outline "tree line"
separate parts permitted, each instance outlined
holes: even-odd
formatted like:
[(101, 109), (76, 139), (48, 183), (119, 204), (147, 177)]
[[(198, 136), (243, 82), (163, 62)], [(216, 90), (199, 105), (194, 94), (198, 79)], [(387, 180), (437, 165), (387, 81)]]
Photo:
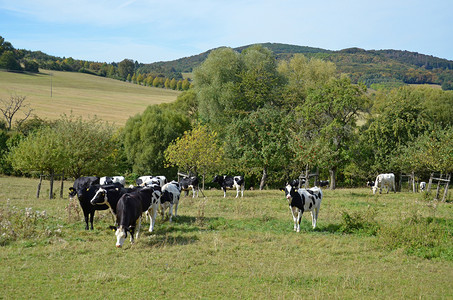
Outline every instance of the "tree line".
[[(278, 187), (288, 180), (297, 177), (305, 170), (319, 170), (321, 178), (330, 180), (331, 188), (338, 186), (362, 186), (366, 180), (384, 172), (404, 173), (415, 172), (422, 177), (434, 171), (450, 173), (453, 167), (453, 92), (425, 87), (405, 86), (372, 92), (363, 84), (354, 84), (348, 76), (339, 75), (334, 63), (297, 54), (287, 61), (277, 60), (273, 52), (263, 46), (251, 46), (240, 53), (230, 48), (222, 48), (212, 51), (204, 62), (193, 73), (193, 87), (180, 94), (174, 103), (149, 106), (143, 113), (131, 117), (120, 130), (98, 125), (92, 121), (67, 116), (49, 125), (34, 119), (22, 123), (13, 134), (8, 131), (1, 158), (10, 169), (2, 172), (23, 173), (34, 171), (64, 171), (72, 176), (121, 173), (136, 176), (145, 174), (164, 175), (174, 179), (178, 170), (200, 175), (229, 174), (245, 174), (247, 184), (257, 188)], [(86, 127), (86, 139), (78, 139), (65, 132), (79, 132), (70, 126)], [(43, 151), (47, 147), (54, 147), (52, 151)], [(55, 163), (51, 166), (47, 165), (48, 160)]]

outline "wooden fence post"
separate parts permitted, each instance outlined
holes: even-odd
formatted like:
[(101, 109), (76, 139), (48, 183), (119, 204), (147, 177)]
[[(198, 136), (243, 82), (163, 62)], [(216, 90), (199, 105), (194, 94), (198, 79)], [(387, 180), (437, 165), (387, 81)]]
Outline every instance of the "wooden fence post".
[(36, 198), (39, 198), (40, 191), (42, 182), (42, 176), (44, 175), (40, 174), (40, 180), (38, 185), (37, 190)]
[(428, 184), (427, 193), (430, 193), (431, 189), (432, 182), (434, 174), (435, 173), (431, 173), (430, 178)]
[(60, 194), (60, 198), (63, 198), (64, 180), (64, 171), (61, 176), (62, 176), (61, 179)]
[(49, 199), (53, 199), (53, 187), (54, 179), (54, 175), (53, 171), (50, 175), (50, 184)]
[(447, 179), (446, 184), (444, 189), (444, 193), (442, 198), (442, 202), (445, 202), (447, 198), (448, 190), (451, 177), (451, 173), (449, 173)]

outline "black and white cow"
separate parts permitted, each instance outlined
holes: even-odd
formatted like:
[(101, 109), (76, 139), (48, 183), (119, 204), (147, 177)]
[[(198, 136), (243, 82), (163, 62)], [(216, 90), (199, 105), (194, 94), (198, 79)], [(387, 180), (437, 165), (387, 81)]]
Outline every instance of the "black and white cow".
[(220, 175), (216, 175), (213, 180), (212, 182), (216, 182), (220, 185), (224, 192), (224, 199), (226, 196), (226, 190), (229, 189), (233, 189), (235, 188), (237, 191), (236, 199), (239, 195), (239, 191), (241, 190), (241, 197), (243, 197), (243, 193), (245, 188), (245, 181), (243, 176), (236, 176)]
[(284, 189), (282, 189), (285, 193), (293, 219), (294, 223), (294, 231), (300, 232), (300, 224), (303, 212), (306, 211), (310, 211), (312, 216), (312, 225), (313, 229), (316, 228), (317, 220), (321, 203), (322, 197), (322, 191), (319, 187), (315, 187), (308, 189), (299, 189), (295, 188), (288, 184)]
[[(138, 239), (140, 231), (142, 212), (146, 212), (153, 217), (150, 223), (150, 227), (149, 231), (152, 232), (154, 226), (155, 218), (159, 204), (161, 194), (160, 187), (152, 188), (154, 187), (145, 187), (145, 188), (129, 193), (122, 195), (117, 204), (117, 221), (118, 227), (115, 234), (117, 238), (116, 247), (122, 247), (129, 231), (130, 235), (130, 239), (131, 243), (134, 243), (134, 235), (138, 220), (139, 222), (136, 234), (136, 238)], [(149, 213), (150, 210), (155, 210), (151, 213)]]
[(117, 183), (122, 184), (120, 185), (125, 186), (125, 177), (123, 176), (113, 176), (111, 177), (105, 176), (100, 178), (100, 184), (103, 185), (107, 185)]
[(85, 229), (90, 230), (89, 221), (91, 226), (91, 230), (93, 230), (93, 223), (94, 215), (96, 210), (104, 210), (109, 208), (106, 206), (101, 206), (95, 207), (89, 203), (93, 197), (99, 187), (99, 177), (91, 177), (83, 177), (77, 178), (74, 182), (73, 186), (69, 188), (69, 193), (70, 201), (74, 201), (73, 200), (76, 195), (78, 199), (83, 212), (86, 225)]
[[(179, 184), (176, 182), (172, 182), (165, 184), (162, 188), (162, 194), (160, 204), (161, 213), (162, 219), (164, 218), (164, 214), (167, 208), (169, 209), (169, 222), (172, 222), (172, 218), (173, 214), (176, 218), (177, 217), (177, 213), (180, 197), (181, 192), (179, 188)], [(173, 212), (173, 206), (174, 208), (174, 215)]]
[(122, 187), (120, 183), (114, 183), (116, 184), (100, 186), (93, 197), (90, 201), (91, 204), (95, 206), (99, 206), (103, 205), (107, 206), (110, 210), (115, 220), (116, 210), (119, 199), (123, 194), (132, 192), (142, 188), (140, 187), (126, 188)]
[(181, 191), (184, 191), (186, 196), (188, 195), (190, 190), (192, 190), (193, 195), (193, 199), (195, 196), (195, 191), (198, 198), (199, 188), (199, 178), (196, 176), (189, 176), (191, 177), (185, 176), (180, 180), (179, 184)]
[(327, 180), (324, 181), (322, 180), (318, 182), (318, 185), (321, 187), (328, 186), (329, 185), (329, 181)]
[(295, 188), (299, 188), (301, 186), (305, 184), (306, 180), (304, 179), (298, 180), (300, 179), (294, 179), (286, 183), (287, 186), (288, 184)]
[(155, 176), (147, 175), (145, 176), (140, 176), (140, 177), (136, 179), (136, 184), (139, 186), (147, 186), (157, 184), (159, 184), (161, 188), (163, 185), (167, 183), (167, 180), (165, 176)]

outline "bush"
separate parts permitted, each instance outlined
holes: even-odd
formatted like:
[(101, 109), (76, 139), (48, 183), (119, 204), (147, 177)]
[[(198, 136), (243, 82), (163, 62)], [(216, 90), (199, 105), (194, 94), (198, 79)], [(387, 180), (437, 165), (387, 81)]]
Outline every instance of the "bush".
[(342, 222), (339, 231), (345, 233), (360, 233), (368, 235), (376, 235), (379, 229), (379, 224), (375, 221), (376, 211), (373, 209), (368, 209), (364, 212), (357, 212), (349, 214), (348, 212), (343, 212), (342, 217)]

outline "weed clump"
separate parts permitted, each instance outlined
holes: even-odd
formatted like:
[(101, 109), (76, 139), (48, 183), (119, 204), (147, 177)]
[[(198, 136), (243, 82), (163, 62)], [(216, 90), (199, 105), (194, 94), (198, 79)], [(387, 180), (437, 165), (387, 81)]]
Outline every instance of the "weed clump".
[(376, 210), (368, 208), (366, 211), (354, 212), (355, 213), (342, 212), (342, 222), (339, 228), (340, 232), (349, 234), (354, 233), (363, 234), (372, 236), (376, 235), (380, 227), (378, 223), (375, 220), (376, 214)]

